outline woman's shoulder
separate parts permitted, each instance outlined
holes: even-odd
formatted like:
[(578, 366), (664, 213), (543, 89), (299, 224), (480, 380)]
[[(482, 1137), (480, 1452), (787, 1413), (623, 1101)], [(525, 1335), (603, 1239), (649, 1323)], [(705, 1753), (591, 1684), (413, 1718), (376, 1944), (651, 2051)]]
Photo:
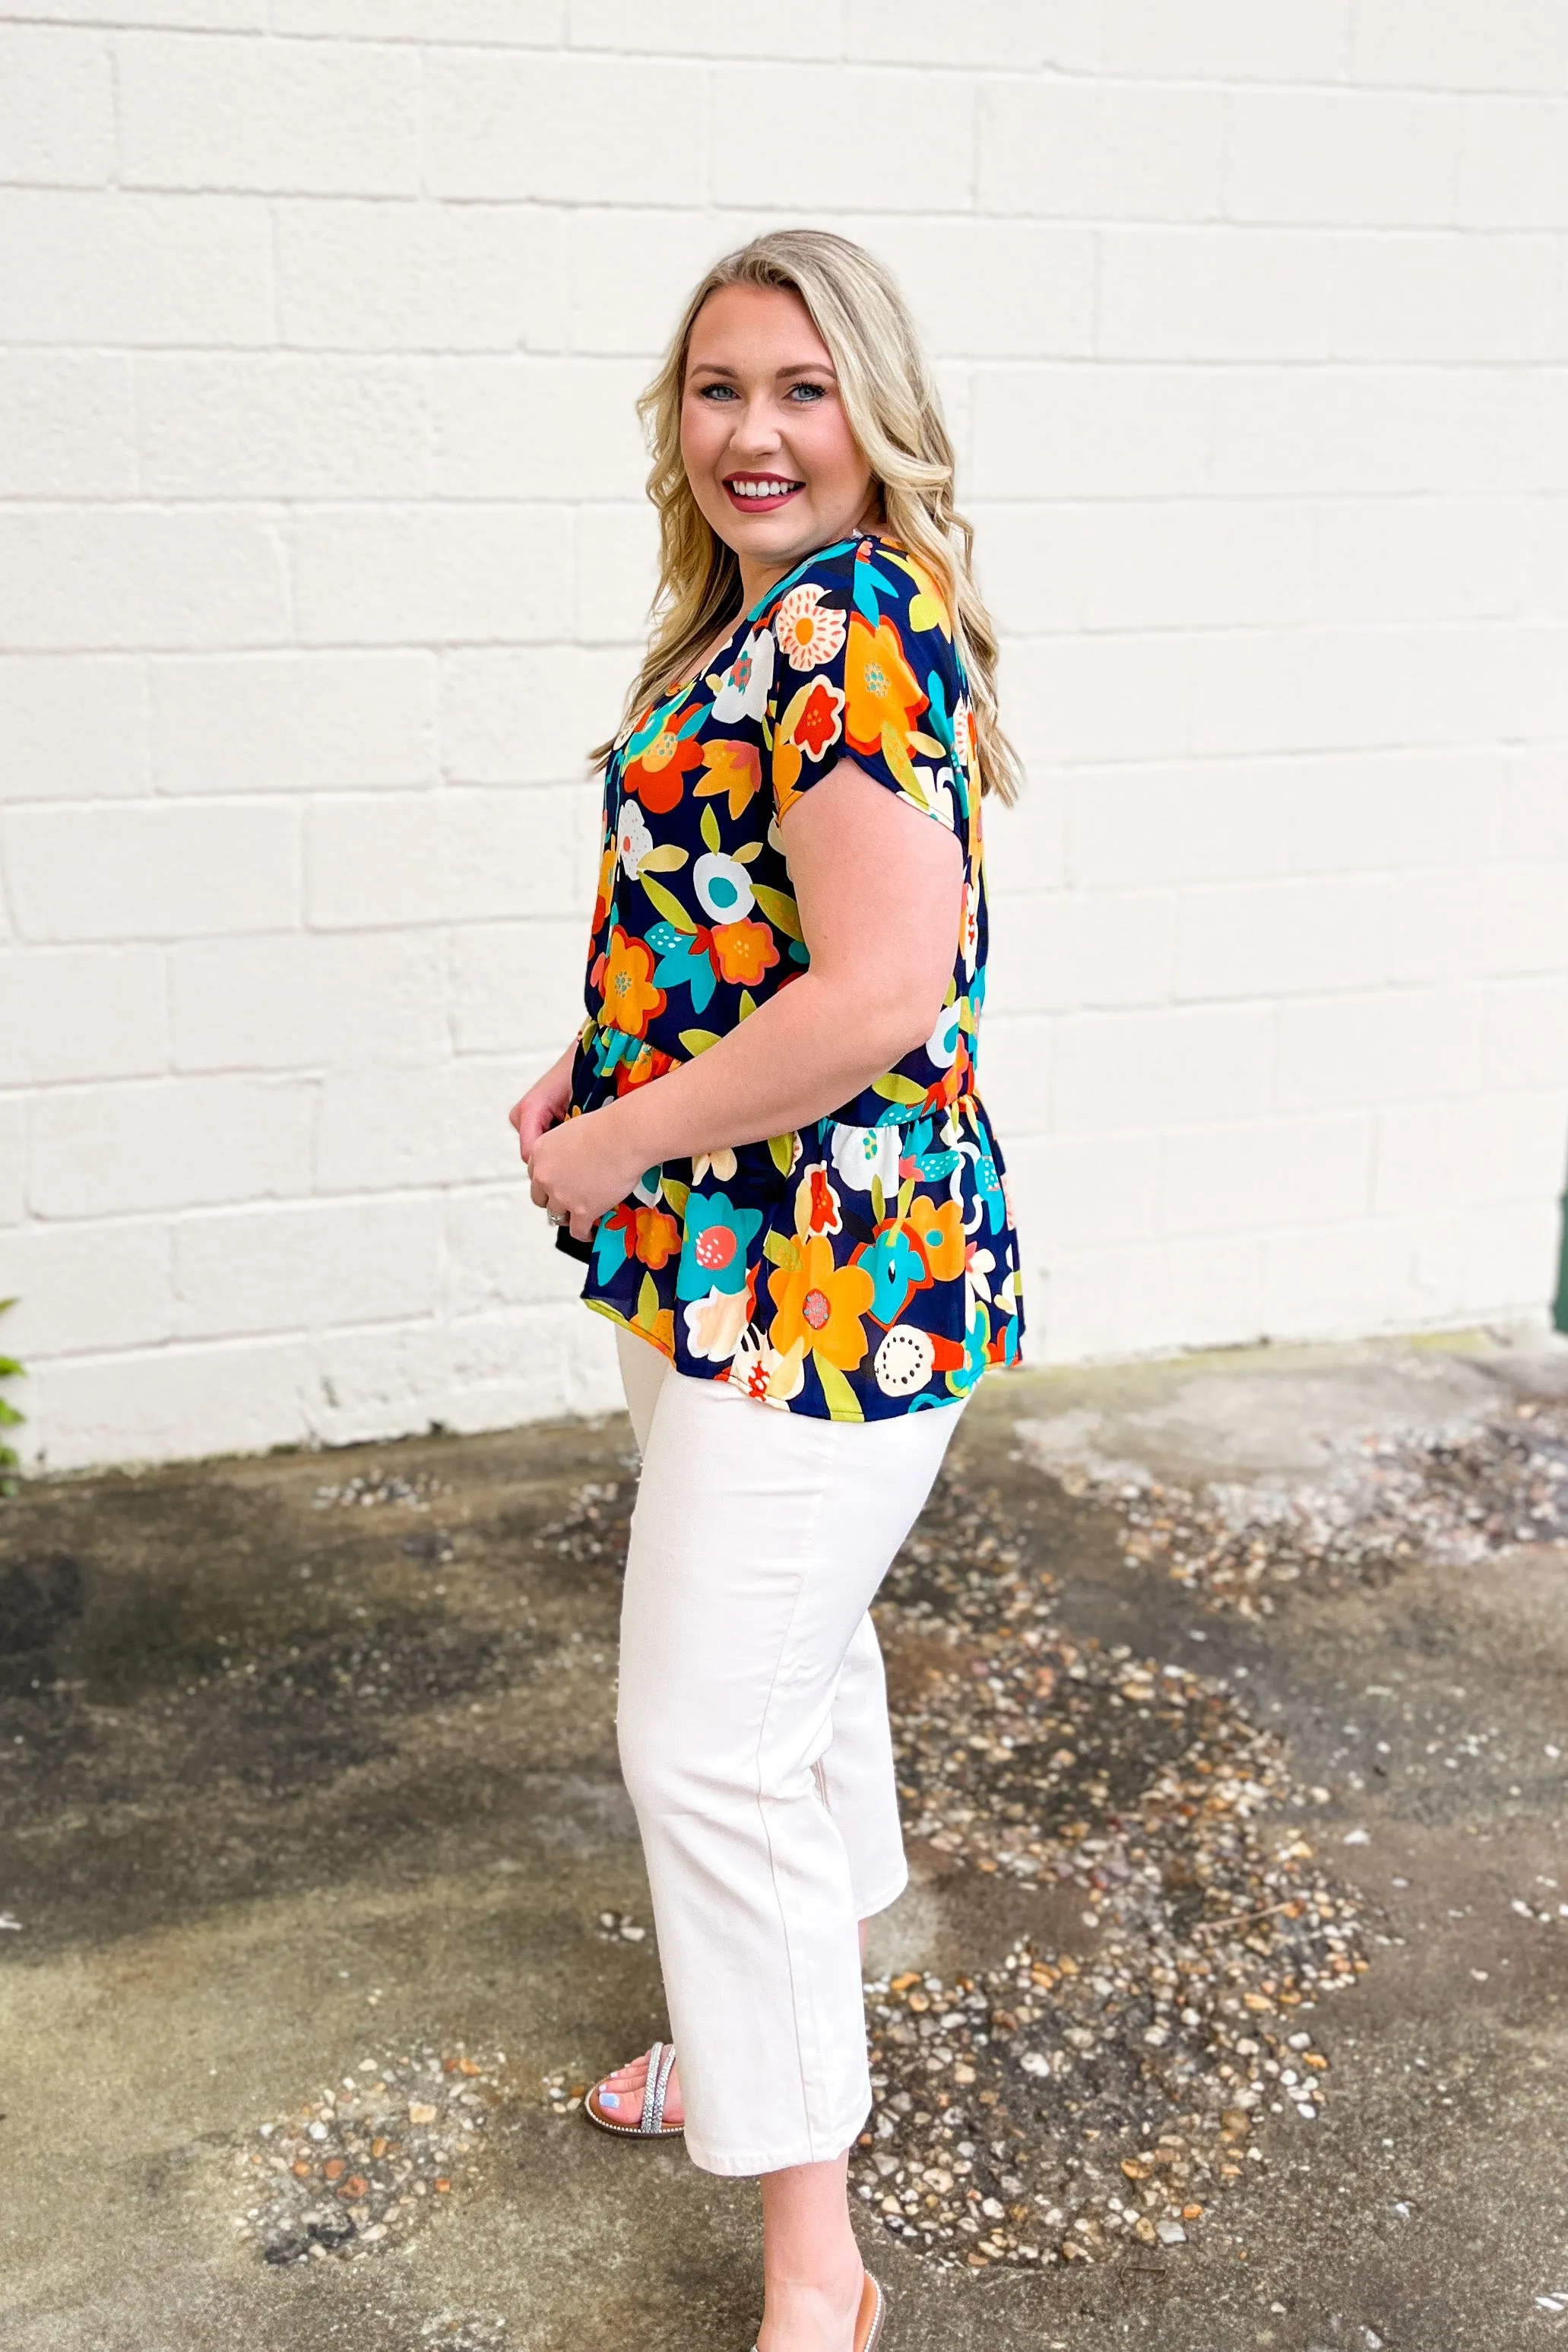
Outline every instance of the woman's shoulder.
[(862, 540), (851, 539), (832, 542), (802, 559), (771, 588), (754, 618), (759, 627), (774, 627), (781, 610), (792, 610), (807, 600), (802, 592), (810, 592), (815, 601), (826, 597), (836, 604), (843, 601), (851, 584)]
[(856, 617), (874, 632), (890, 621), (902, 639), (934, 638), (950, 647), (954, 636), (947, 593), (934, 572), (897, 539), (884, 532), (865, 531), (814, 552), (778, 583), (758, 620), (773, 632), (787, 660), (796, 641), (815, 660), (822, 658), (821, 630), (815, 617), (841, 614), (844, 625)]

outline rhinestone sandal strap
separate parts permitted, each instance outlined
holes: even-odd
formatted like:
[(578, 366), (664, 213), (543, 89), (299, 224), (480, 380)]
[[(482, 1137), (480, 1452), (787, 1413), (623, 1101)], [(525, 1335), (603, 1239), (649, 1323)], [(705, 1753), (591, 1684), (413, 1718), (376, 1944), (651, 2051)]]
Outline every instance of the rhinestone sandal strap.
[(658, 2097), (658, 2074), (665, 2044), (656, 2040), (649, 2052), (644, 2096), (640, 2126), (641, 2131), (647, 2133), (656, 2128), (655, 2113)]
[[(653, 2116), (652, 2128), (655, 2133), (663, 2127), (664, 2113), (669, 2081), (675, 2063), (675, 2052), (673, 2044), (664, 2046), (657, 2070), (657, 2082), (653, 2103)], [(653, 2075), (654, 2068), (651, 2059), (650, 2065), (650, 2078)]]

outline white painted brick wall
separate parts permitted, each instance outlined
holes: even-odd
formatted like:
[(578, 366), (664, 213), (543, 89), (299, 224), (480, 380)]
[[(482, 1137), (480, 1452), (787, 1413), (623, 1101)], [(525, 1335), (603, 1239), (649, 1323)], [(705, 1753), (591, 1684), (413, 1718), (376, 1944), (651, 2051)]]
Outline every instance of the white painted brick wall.
[(519, 1185), (504, 1111), (571, 1029), (596, 850), (582, 748), (612, 724), (641, 625), (654, 543), (632, 405), (688, 284), (715, 252), (781, 220), (840, 227), (885, 254), (916, 302), (948, 404), (1030, 792), (991, 831), (996, 961), (983, 1061), (1023, 1218), (1036, 1358), (1543, 1317), (1568, 1159), (1568, 14), (1558, 0), (829, 0), (803, 14), (622, 0), (35, 0), (0, 11), (0, 1294), (23, 1297), (0, 1338), (30, 1363), (28, 1453), (57, 1464), (513, 1420), (612, 1399), (611, 1351)]

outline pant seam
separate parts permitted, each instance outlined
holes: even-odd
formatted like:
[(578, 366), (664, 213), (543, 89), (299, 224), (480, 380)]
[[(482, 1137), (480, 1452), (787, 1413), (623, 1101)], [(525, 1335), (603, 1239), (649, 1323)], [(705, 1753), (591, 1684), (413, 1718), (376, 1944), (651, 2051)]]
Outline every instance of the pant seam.
[[(804, 1592), (810, 1559), (817, 1541), (826, 1504), (831, 1454), (818, 1444), (818, 1477), (809, 1521), (801, 1541), (797, 1586), (759, 1717), (758, 1743), (754, 1762), (758, 1811), (768, 1858), (769, 1880), (778, 1911), (790, 1986), (791, 2021), (800, 2079), (803, 2125), (807, 2147), (814, 2151), (817, 2134), (813, 2131), (806, 2053), (802, 2045), (802, 1994), (789, 1911), (780, 1893), (778, 1864), (768, 1804), (764, 1801), (762, 1759), (779, 1684)], [(812, 2003), (810, 2031), (814, 2056), (820, 2064), (821, 2053), (820, 2027)], [(821, 2160), (813, 2151), (804, 2161)]]

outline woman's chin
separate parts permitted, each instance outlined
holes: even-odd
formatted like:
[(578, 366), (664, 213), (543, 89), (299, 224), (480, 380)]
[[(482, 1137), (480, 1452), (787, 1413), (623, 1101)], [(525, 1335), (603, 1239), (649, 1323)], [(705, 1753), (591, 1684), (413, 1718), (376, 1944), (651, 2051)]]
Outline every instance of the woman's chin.
[(856, 528), (852, 515), (841, 521), (822, 517), (820, 510), (797, 499), (770, 511), (753, 515), (737, 514), (728, 503), (722, 519), (709, 518), (719, 537), (742, 559), (786, 566), (838, 540), (852, 537)]

